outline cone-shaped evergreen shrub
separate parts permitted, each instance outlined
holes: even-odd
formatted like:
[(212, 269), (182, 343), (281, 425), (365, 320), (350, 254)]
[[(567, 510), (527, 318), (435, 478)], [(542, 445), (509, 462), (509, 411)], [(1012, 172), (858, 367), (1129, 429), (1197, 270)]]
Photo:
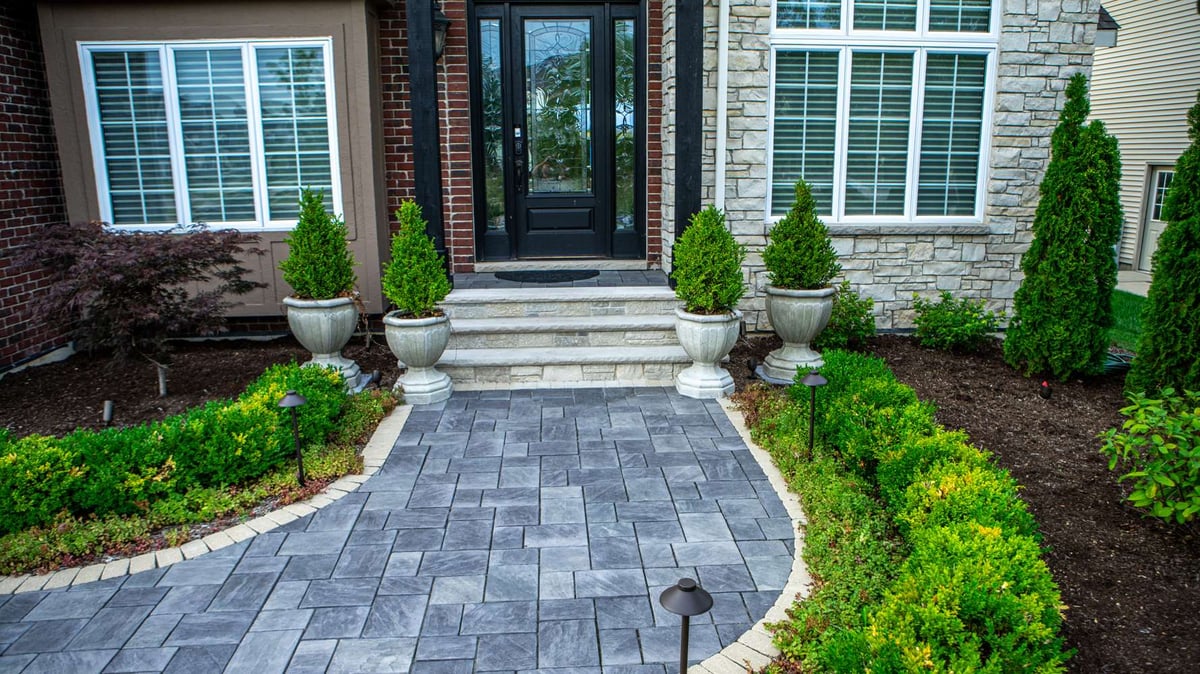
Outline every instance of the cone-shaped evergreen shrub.
[(685, 311), (702, 314), (717, 314), (731, 311), (744, 294), (742, 266), (746, 254), (745, 247), (736, 241), (725, 225), (724, 214), (712, 206), (691, 216), (690, 225), (672, 248), (673, 269), (671, 276), (676, 281), (676, 296), (685, 303)]
[(355, 262), (347, 243), (348, 230), (342, 219), (327, 212), (324, 206), (322, 193), (304, 189), (301, 196), (298, 223), (285, 240), (289, 247), (288, 257), (279, 264), (285, 282), (291, 286), (296, 298), (316, 300), (331, 299), (353, 292), (357, 277), (353, 269)]
[(382, 282), (384, 294), (402, 314), (409, 314), (415, 319), (439, 314), (435, 305), (446, 297), (450, 290), (449, 282), (446, 276), (443, 258), (436, 252), (433, 241), (426, 232), (426, 222), (422, 215), (421, 207), (409, 199), (402, 203), (396, 214), (400, 227), (391, 239), (391, 260), (385, 265)]
[(1196, 103), (1188, 113), (1190, 145), (1176, 162), (1175, 173), (1163, 204), (1163, 214), (1168, 224), (1160, 236), (1152, 261), (1152, 282), (1141, 320), (1142, 329), (1132, 369), (1126, 380), (1127, 390), (1153, 395), (1163, 388), (1172, 387), (1177, 391), (1200, 391), (1200, 92)]
[(1100, 121), (1085, 123), (1089, 112), (1086, 77), (1076, 73), (1066, 89), (1067, 100), (1052, 138), (1052, 157), (1040, 187), (1041, 195), (1033, 224), (1034, 239), (1020, 264), (1025, 277), (1015, 296), (1014, 315), (1004, 346), (1007, 363), (1028, 373), (1044, 373), (1060, 379), (1101, 370), (1108, 345), (1108, 329), (1112, 323), (1111, 295), (1117, 281), (1113, 247), (1118, 239), (1123, 217), (1118, 194), (1120, 171), (1118, 144)]
[(789, 211), (770, 231), (768, 244), (763, 253), (763, 259), (771, 285), (780, 288), (796, 290), (814, 290), (827, 287), (832, 279), (841, 269), (825, 226), (817, 216), (810, 186), (802, 179), (795, 184), (795, 199)]

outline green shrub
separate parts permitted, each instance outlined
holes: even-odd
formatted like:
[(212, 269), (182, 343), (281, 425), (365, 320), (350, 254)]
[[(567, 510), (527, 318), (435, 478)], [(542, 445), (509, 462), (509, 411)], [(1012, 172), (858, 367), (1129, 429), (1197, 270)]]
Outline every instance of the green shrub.
[(1003, 347), (1008, 364), (1027, 373), (1044, 373), (1060, 379), (1097, 372), (1103, 367), (1108, 347), (1108, 330), (1112, 325), (1111, 294), (1116, 285), (1116, 266), (1113, 253), (1124, 217), (1119, 202), (1120, 162), (1116, 139), (1108, 134), (1101, 120), (1085, 123), (1089, 113), (1086, 77), (1076, 73), (1066, 89), (1067, 100), (1052, 138), (1052, 156), (1040, 188), (1040, 198), (1033, 224), (1034, 240), (1020, 262), (1025, 277), (1015, 296), (1013, 318)]
[(931, 469), (922, 471), (917, 479), (911, 482), (898, 509), (898, 523), (907, 531), (950, 526), (965, 522), (974, 522), (985, 527), (998, 527), (1005, 532), (1037, 538), (1036, 525), (1025, 504), (1017, 497), (1018, 485), (1007, 472), (994, 466), (976, 448), (964, 447), (977, 455), (978, 460), (957, 461), (952, 457)]
[(402, 203), (396, 214), (400, 228), (393, 236), (391, 242), (391, 260), (384, 266), (382, 283), (385, 296), (394, 304), (399, 312), (418, 318), (433, 316), (441, 313), (435, 306), (450, 293), (450, 285), (446, 275), (444, 259), (436, 252), (432, 238), (426, 232), (427, 224), (422, 215), (420, 206), (410, 200)]
[(924, 480), (926, 471), (935, 471), (946, 465), (968, 468), (975, 468), (989, 464), (988, 455), (969, 444), (967, 436), (960, 431), (933, 431), (931, 423), (932, 411), (931, 407), (922, 407), (919, 413), (907, 408), (913, 416), (909, 421), (911, 431), (892, 444), (878, 447), (875, 454), (877, 460), (876, 477), (880, 492), (886, 503), (894, 509), (904, 508), (911, 498), (907, 492), (918, 478)]
[(977, 351), (987, 344), (998, 329), (1003, 315), (987, 310), (982, 299), (972, 300), (968, 298), (954, 299), (950, 292), (943, 290), (937, 303), (925, 300), (914, 294), (916, 337), (921, 345), (942, 350), (972, 352)]
[(881, 605), (874, 609), (864, 633), (872, 671), (996, 672), (1061, 671), (1067, 658), (1059, 632), (1062, 622), (1058, 592), (1036, 542), (1028, 536), (1015, 535), (972, 521), (944, 527), (931, 527), (913, 531), (913, 551)]
[(347, 243), (348, 230), (342, 219), (325, 211), (322, 193), (304, 189), (301, 196), (298, 223), (285, 240), (288, 246), (288, 255), (279, 265), (284, 281), (292, 287), (295, 297), (302, 299), (330, 299), (347, 295), (353, 291), (357, 279), (354, 270), (355, 261)]
[(1109, 458), (1109, 470), (1115, 469), (1118, 465), (1133, 469), (1119, 477), (1120, 481), (1133, 479), (1133, 490), (1127, 498), (1134, 506), (1145, 509), (1159, 519), (1181, 523), (1193, 521), (1200, 510), (1200, 392), (1186, 392), (1181, 396), (1168, 386), (1157, 399), (1138, 393), (1130, 395), (1131, 405), (1120, 410), (1126, 419), (1120, 431), (1111, 428), (1100, 436), (1105, 440), (1101, 452)]
[(48, 523), (65, 511), (77, 516), (138, 513), (146, 511), (153, 503), (196, 488), (236, 484), (265, 473), (290, 454), (292, 443), (290, 419), (276, 406), (287, 390), (297, 390), (309, 400), (300, 410), (302, 439), (306, 444), (324, 441), (347, 398), (340, 376), (332, 370), (291, 365), (271, 367), (235, 401), (216, 401), (164, 420), (124, 429), (80, 430), (58, 439), (34, 435), (14, 441), (9, 434), (0, 435), (0, 514), (0, 535)]
[(826, 228), (817, 215), (810, 187), (802, 178), (795, 184), (795, 199), (787, 214), (773, 226), (768, 235), (768, 244), (762, 253), (770, 284), (778, 288), (815, 290), (827, 287), (841, 268)]
[(712, 205), (691, 217), (690, 225), (674, 245), (672, 255), (673, 268), (671, 276), (676, 283), (676, 296), (684, 303), (686, 312), (702, 314), (719, 314), (733, 311), (744, 292), (742, 264), (746, 254), (745, 247), (736, 241), (725, 225), (724, 214)]
[(1152, 261), (1152, 280), (1141, 322), (1142, 330), (1132, 368), (1126, 379), (1127, 391), (1152, 394), (1168, 386), (1177, 390), (1200, 390), (1200, 92), (1196, 103), (1188, 113), (1190, 145), (1176, 162), (1174, 175), (1163, 205), (1163, 214), (1168, 224), (1160, 236)]
[(834, 297), (830, 320), (825, 329), (819, 334), (814, 343), (814, 347), (820, 350), (854, 348), (861, 346), (877, 332), (873, 312), (874, 300), (869, 297), (861, 297), (851, 289), (850, 282), (844, 279), (838, 287)]

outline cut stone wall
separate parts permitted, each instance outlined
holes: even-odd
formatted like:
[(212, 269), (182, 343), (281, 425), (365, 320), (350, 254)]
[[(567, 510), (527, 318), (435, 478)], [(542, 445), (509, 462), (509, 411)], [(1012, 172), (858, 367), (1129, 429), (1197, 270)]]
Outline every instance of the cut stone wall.
[[(1030, 229), (1038, 198), (1038, 187), (1049, 156), (1050, 136), (1064, 101), (1062, 93), (1070, 76), (1079, 71), (1090, 75), (1099, 0), (995, 0), (1002, 3), (994, 115), (982, 224), (946, 225), (881, 224), (829, 226), (846, 277), (860, 294), (874, 298), (877, 326), (882, 329), (912, 327), (912, 293), (931, 296), (948, 289), (957, 296), (985, 298), (990, 308), (1011, 313), (1012, 298), (1021, 281), (1020, 258), (1033, 238)], [(767, 280), (761, 257), (770, 225), (766, 218), (770, 54), (771, 0), (749, 0), (730, 4), (724, 210), (732, 232), (749, 250), (745, 277), (750, 290), (741, 305), (750, 331), (770, 330), (764, 308), (764, 288)], [(706, 0), (706, 149), (704, 176), (705, 204), (716, 200), (717, 0)], [(667, 59), (673, 51), (674, 30), (673, 13), (663, 12), (668, 45), (664, 54), (664, 86), (668, 111), (673, 100), (673, 68)], [(669, 134), (664, 139), (664, 223), (672, 223), (669, 171), (673, 164)]]

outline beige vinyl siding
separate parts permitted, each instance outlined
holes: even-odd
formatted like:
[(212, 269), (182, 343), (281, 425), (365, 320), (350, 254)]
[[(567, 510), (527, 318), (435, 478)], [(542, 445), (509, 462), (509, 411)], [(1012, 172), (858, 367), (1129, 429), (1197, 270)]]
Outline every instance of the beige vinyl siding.
[(1092, 84), (1092, 118), (1103, 120), (1119, 140), (1122, 159), (1121, 199), (1126, 218), (1120, 246), (1120, 264), (1136, 268), (1147, 197), (1150, 166), (1172, 166), (1188, 144), (1186, 112), (1195, 102), (1200, 83), (1200, 18), (1195, 0), (1104, 0), (1103, 5), (1120, 25), (1117, 47), (1096, 48)]

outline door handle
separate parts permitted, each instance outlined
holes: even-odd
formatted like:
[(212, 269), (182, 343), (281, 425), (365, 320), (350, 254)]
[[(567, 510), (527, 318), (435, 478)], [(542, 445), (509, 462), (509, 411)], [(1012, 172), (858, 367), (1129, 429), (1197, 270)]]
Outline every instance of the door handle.
[(524, 193), (526, 188), (526, 168), (527, 156), (525, 139), (523, 133), (522, 127), (516, 125), (513, 129), (514, 167), (514, 176), (515, 188), (517, 193)]

